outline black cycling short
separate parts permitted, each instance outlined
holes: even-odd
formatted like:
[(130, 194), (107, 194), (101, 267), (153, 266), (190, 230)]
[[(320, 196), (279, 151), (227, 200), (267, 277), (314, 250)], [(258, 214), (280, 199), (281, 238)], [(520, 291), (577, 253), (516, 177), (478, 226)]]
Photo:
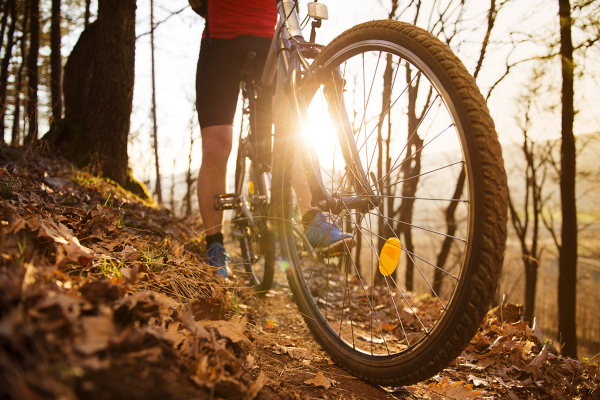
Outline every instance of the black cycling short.
[(206, 38), (202, 39), (197, 69), (196, 84), (196, 102), (199, 121), (201, 128), (217, 125), (229, 125), (233, 123), (239, 91), (242, 70), (245, 64), (247, 52), (256, 51), (257, 57), (254, 63), (254, 68), (257, 81), (259, 81), (271, 41), (271, 39), (253, 36), (239, 36), (230, 39), (214, 38)]

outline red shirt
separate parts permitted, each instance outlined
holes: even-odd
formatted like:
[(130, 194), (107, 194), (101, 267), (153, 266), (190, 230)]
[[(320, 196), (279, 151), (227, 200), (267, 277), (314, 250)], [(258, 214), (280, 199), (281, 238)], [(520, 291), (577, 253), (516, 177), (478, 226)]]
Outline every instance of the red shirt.
[[(230, 38), (242, 35), (249, 35), (270, 38), (273, 36), (277, 19), (276, 0), (209, 0), (207, 16), (208, 34), (214, 38)], [(204, 37), (207, 34), (205, 26)]]

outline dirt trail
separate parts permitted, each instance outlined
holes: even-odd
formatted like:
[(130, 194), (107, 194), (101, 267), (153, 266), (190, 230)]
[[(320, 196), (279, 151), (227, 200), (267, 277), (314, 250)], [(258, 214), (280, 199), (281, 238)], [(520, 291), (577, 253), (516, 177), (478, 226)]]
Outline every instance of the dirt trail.
[(260, 313), (256, 315), (255, 325), (249, 329), (250, 336), (254, 341), (254, 348), (250, 353), (254, 357), (255, 369), (264, 371), (272, 381), (278, 382), (279, 387), (289, 394), (302, 394), (301, 399), (369, 399), (380, 400), (396, 398), (381, 387), (373, 386), (356, 378), (332, 362), (326, 352), (321, 349), (306, 326), (294, 302), (290, 290), (279, 278), (281, 286), (269, 292), (265, 298), (258, 300)]
[(204, 262), (201, 225), (195, 220), (173, 218), (168, 211), (138, 198), (111, 183), (75, 169), (46, 147), (27, 149), (0, 147), (0, 399), (52, 400), (157, 399), (376, 399), (583, 399), (600, 400), (600, 375), (597, 365), (561, 357), (549, 341), (545, 340), (537, 325), (530, 327), (517, 319), (506, 320), (510, 307), (489, 314), (469, 346), (451, 365), (431, 380), (407, 387), (385, 388), (369, 385), (336, 366), (313, 339), (295, 305), (283, 274), (276, 275), (276, 287), (261, 299), (237, 277), (228, 288)]

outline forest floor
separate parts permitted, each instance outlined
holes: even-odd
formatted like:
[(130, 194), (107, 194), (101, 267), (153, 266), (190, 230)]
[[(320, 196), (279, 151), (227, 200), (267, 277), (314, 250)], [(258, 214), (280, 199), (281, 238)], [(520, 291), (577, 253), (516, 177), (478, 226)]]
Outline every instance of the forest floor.
[(165, 210), (144, 202), (115, 185), (78, 170), (44, 147), (26, 150), (3, 147), (0, 152), (0, 399), (437, 399), (501, 398), (506, 399), (600, 399), (598, 365), (562, 357), (534, 323), (533, 329), (509, 315), (514, 305), (490, 312), (469, 347), (450, 366), (426, 382), (404, 387), (380, 387), (365, 383), (335, 365), (314, 340), (298, 312), (284, 278), (278, 275), (276, 288), (260, 299), (237, 278), (225, 285), (203, 261), (202, 226), (196, 221), (174, 218)]

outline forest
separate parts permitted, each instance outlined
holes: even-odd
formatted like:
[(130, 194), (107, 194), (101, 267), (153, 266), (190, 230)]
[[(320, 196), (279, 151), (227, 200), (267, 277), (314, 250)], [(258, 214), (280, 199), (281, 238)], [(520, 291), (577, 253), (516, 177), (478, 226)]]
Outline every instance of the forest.
[[(509, 186), (508, 241), (504, 264), (492, 310), (468, 349), (446, 370), (425, 383), (399, 388), (374, 388), (335, 366), (314, 342), (298, 314), (284, 278), (264, 299), (243, 286), (224, 287), (204, 265), (203, 228), (197, 207), (196, 182), (201, 140), (192, 92), (202, 21), (185, 2), (121, 0), (4, 0), (0, 6), (0, 185), (2, 221), (0, 244), (0, 362), (2, 398), (172, 398), (266, 398), (326, 397), (331, 398), (600, 398), (600, 293), (600, 248), (597, 235), (600, 231), (600, 118), (594, 106), (600, 99), (600, 3), (590, 0), (492, 0), (482, 2), (454, 0), (419, 1), (373, 0), (367, 19), (389, 18), (412, 23), (432, 32), (461, 58), (487, 101), (501, 142)], [(191, 68), (180, 82), (181, 69), (168, 70), (169, 58), (185, 57)], [(445, 227), (450, 235), (460, 228), (460, 214), (449, 208)], [(187, 32), (185, 45), (197, 39), (193, 49), (171, 45), (175, 33)], [(323, 28), (323, 37), (340, 34), (344, 25)], [(173, 107), (173, 91), (187, 110)], [(356, 16), (359, 5), (349, 1), (348, 12)], [(343, 13), (341, 5), (329, 2), (330, 11)], [(385, 209), (403, 208), (392, 201)], [(438, 258), (452, 258), (449, 249)]]

